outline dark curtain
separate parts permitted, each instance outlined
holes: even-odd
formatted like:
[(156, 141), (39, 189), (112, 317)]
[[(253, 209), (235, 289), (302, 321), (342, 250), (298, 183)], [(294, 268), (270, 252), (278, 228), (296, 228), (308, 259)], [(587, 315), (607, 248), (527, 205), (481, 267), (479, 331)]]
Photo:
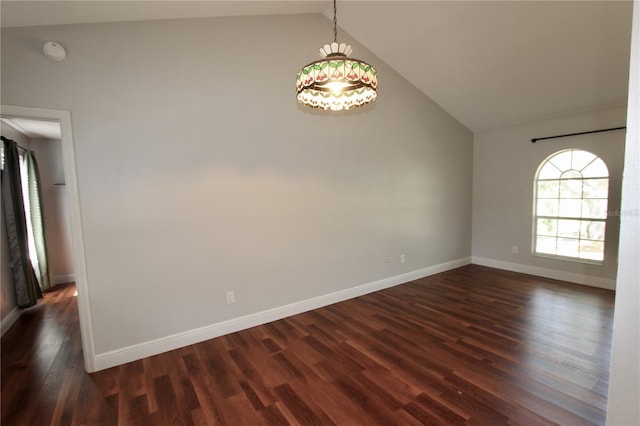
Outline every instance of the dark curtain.
[(9, 250), (10, 265), (14, 283), (16, 301), (16, 305), (21, 308), (25, 308), (35, 305), (42, 294), (34, 271), (29, 258), (27, 228), (20, 176), (20, 161), (17, 144), (15, 142), (3, 138), (5, 158), (5, 166), (2, 172), (2, 197)]

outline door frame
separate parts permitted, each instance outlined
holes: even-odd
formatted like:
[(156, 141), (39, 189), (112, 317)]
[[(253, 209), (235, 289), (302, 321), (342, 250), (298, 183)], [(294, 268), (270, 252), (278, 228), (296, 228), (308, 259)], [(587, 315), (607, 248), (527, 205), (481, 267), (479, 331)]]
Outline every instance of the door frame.
[(85, 370), (90, 373), (95, 371), (95, 351), (90, 300), (86, 264), (84, 238), (77, 174), (77, 165), (75, 155), (75, 148), (72, 131), (71, 111), (26, 107), (6, 105), (0, 105), (0, 116), (8, 118), (28, 118), (59, 122), (61, 130), (61, 143), (69, 212), (69, 220), (71, 235), (71, 246), (74, 262), (78, 309)]

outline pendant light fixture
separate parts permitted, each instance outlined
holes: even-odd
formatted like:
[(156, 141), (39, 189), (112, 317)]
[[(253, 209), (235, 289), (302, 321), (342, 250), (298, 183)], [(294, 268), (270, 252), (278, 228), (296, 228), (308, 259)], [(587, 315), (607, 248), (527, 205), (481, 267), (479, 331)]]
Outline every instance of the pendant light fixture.
[(304, 66), (298, 73), (296, 82), (298, 102), (311, 107), (337, 111), (346, 110), (373, 102), (377, 97), (377, 72), (374, 67), (361, 60), (348, 57), (352, 51), (351, 46), (337, 41), (337, 13), (336, 0), (333, 0), (334, 28), (334, 41), (330, 44), (325, 44), (320, 50), (321, 59)]

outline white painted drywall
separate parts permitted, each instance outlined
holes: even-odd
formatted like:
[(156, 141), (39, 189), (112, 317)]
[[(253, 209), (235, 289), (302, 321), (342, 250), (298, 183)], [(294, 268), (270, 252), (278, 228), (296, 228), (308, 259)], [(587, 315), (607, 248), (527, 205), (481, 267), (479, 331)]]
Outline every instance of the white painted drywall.
[[(378, 65), (381, 88), (377, 104), (346, 114), (320, 113), (296, 105), (294, 84), (297, 68), (317, 58), (317, 49), (331, 38), (331, 22), (321, 15), (227, 18), (21, 28), (2, 30), (2, 104), (71, 110), (83, 224), (91, 318), (97, 355), (289, 304), (469, 256), (471, 241), (472, 134), (358, 43), (353, 42), (354, 55)], [(39, 51), (44, 40), (56, 40), (68, 50), (65, 62), (49, 63)], [(236, 304), (225, 305), (225, 291), (235, 290)], [(400, 254), (407, 256), (404, 264), (398, 263)]]
[(41, 184), (42, 207), (44, 214), (50, 277), (53, 285), (71, 281), (74, 273), (73, 257), (71, 253), (71, 237), (69, 225), (69, 217), (67, 195), (65, 181), (63, 165), (61, 141), (49, 139), (31, 139), (31, 148), (35, 153), (39, 168)]
[[(538, 122), (515, 127), (474, 134), (473, 217), (472, 253), (474, 260), (478, 258), (482, 262), (525, 272), (532, 271), (555, 271), (556, 277), (597, 286), (614, 288), (618, 258), (620, 190), (624, 153), (624, 131), (617, 131), (531, 142), (533, 138), (622, 126), (625, 125), (625, 107), (611, 109)], [(594, 153), (603, 159), (609, 168), (610, 182), (608, 209), (610, 213), (606, 226), (605, 260), (603, 266), (552, 259), (532, 255), (533, 182), (538, 166), (548, 157), (559, 150), (577, 148)], [(512, 253), (512, 246), (518, 246), (518, 254)]]
[(640, 4), (634, 1), (632, 42), (630, 68), (629, 96), (627, 118), (627, 133), (625, 153), (625, 167), (623, 177), (620, 251), (615, 305), (612, 356), (607, 417), (607, 424), (613, 426), (640, 424), (640, 256), (640, 76)]

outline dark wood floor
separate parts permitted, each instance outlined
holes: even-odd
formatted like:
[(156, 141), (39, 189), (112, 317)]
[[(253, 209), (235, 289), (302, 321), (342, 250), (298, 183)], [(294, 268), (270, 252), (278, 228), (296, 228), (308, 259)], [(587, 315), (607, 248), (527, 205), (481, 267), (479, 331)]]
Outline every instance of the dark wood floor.
[(464, 424), (487, 425), (604, 424), (609, 373), (614, 293), (606, 291), (472, 265), (410, 283), (90, 375), (83, 372), (77, 310), (72, 285), (46, 294), (44, 303), (24, 313), (2, 339), (1, 425), (87, 424), (92, 425), (255, 425), (318, 424), (359, 425)]

